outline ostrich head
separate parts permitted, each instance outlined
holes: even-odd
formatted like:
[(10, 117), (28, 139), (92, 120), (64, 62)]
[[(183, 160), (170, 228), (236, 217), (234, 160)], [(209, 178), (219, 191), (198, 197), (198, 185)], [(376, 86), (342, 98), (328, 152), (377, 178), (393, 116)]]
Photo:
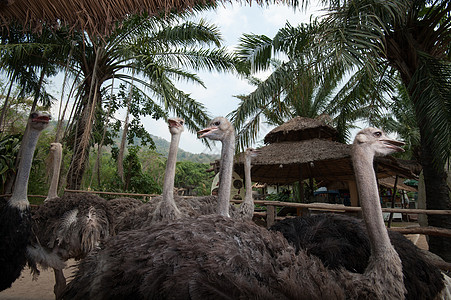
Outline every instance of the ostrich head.
[(247, 148), (245, 151), (246, 158), (247, 157), (253, 158), (258, 156), (261, 152), (260, 150), (252, 148)]
[(39, 130), (39, 131), (45, 129), (49, 124), (49, 122), (51, 118), (49, 113), (45, 112), (43, 112), (35, 111), (30, 114), (29, 119), (29, 124), (32, 129)]
[(210, 122), (208, 127), (197, 132), (200, 134), (199, 138), (203, 138), (206, 137), (212, 140), (223, 140), (232, 133), (234, 133), (234, 128), (233, 126), (226, 118), (222, 117), (216, 117)]
[(395, 152), (402, 152), (405, 150), (401, 148), (405, 143), (387, 137), (385, 133), (381, 130), (373, 127), (369, 127), (360, 131), (356, 136), (354, 142), (354, 146), (364, 147), (367, 151), (371, 152), (376, 156), (385, 156), (391, 154)]
[(50, 150), (49, 148), (50, 152), (54, 153), (59, 150), (62, 149), (62, 145), (59, 143), (51, 143), (50, 148)]
[(184, 119), (177, 117), (173, 117), (175, 118), (169, 118), (168, 121), (168, 127), (171, 134), (181, 134), (184, 130)]

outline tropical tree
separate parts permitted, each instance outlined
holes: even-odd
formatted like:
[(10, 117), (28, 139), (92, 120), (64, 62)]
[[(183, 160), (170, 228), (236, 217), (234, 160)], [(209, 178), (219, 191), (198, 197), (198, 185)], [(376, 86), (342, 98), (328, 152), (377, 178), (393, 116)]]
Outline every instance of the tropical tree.
[[(428, 209), (450, 209), (451, 205), (446, 180), (445, 163), (451, 156), (451, 73), (450, 55), (451, 27), (451, 3), (447, 1), (394, 0), (384, 1), (359, 0), (355, 1), (321, 1), (329, 5), (330, 11), (325, 18), (321, 32), (312, 46), (317, 57), (311, 57), (326, 71), (339, 60), (342, 66), (365, 66), (368, 76), (377, 80), (385, 75), (382, 71), (395, 72), (402, 82), (413, 105), (420, 134), (420, 162), (423, 168)], [(451, 262), (451, 254), (448, 250), (451, 245), (451, 238), (431, 236), (429, 240), (430, 250)], [(451, 219), (444, 216), (428, 215), (429, 225), (451, 228)]]
[(253, 142), (258, 136), (260, 125), (263, 120), (272, 125), (279, 125), (296, 116), (314, 118), (326, 115), (330, 117), (329, 122), (339, 130), (339, 141), (346, 142), (350, 135), (350, 131), (357, 120), (365, 118), (375, 119), (383, 115), (389, 104), (383, 94), (393, 89), (396, 82), (387, 75), (377, 82), (374, 78), (368, 77), (366, 67), (342, 66), (340, 61), (333, 62), (328, 69), (319, 71), (312, 63), (312, 57), (315, 53), (311, 46), (319, 34), (322, 25), (314, 19), (310, 24), (301, 24), (295, 27), (287, 23), (284, 28), (280, 29), (273, 39), (263, 35), (252, 35), (246, 34), (242, 37), (238, 49), (238, 54), (243, 63), (249, 66), (252, 73), (271, 70), (273, 71), (264, 81), (253, 77), (250, 82), (258, 86), (251, 94), (238, 96), (242, 100), (239, 106), (232, 114), (235, 125), (240, 128), (239, 135), (240, 145), (243, 149)]
[[(66, 135), (68, 146), (73, 149), (73, 156), (67, 179), (68, 187), (75, 189), (80, 186), (89, 150), (93, 142), (91, 135), (96, 122), (96, 111), (102, 109), (102, 94), (106, 92), (113, 79), (136, 88), (141, 95), (141, 116), (151, 115), (155, 119), (166, 117), (171, 112), (185, 119), (187, 128), (193, 132), (204, 126), (209, 118), (204, 106), (176, 87), (175, 82), (182, 80), (202, 85), (202, 81), (194, 72), (201, 69), (212, 71), (225, 71), (234, 70), (234, 58), (224, 48), (220, 48), (221, 37), (218, 29), (202, 20), (198, 22), (186, 21), (182, 23), (184, 15), (171, 14), (163, 17), (132, 16), (117, 28), (111, 35), (101, 38), (90, 38), (80, 33), (72, 36), (72, 40), (75, 44), (71, 61), (72, 74), (76, 74), (79, 86), (73, 120)], [(210, 46), (217, 47), (213, 50), (202, 48)]]
[(30, 95), (34, 95), (31, 110), (35, 110), (39, 101), (45, 107), (50, 107), (51, 102), (55, 99), (45, 90), (46, 78), (50, 76), (54, 76), (60, 68), (58, 61), (58, 55), (54, 50), (55, 42), (59, 37), (52, 32), (44, 30), (39, 34), (28, 32), (17, 26), (11, 26), (6, 30), (2, 30), (0, 36), (0, 69), (6, 76), (9, 80), (9, 84), (8, 91), (3, 103), (0, 116), (0, 128), (5, 120), (6, 111), (9, 107), (10, 94), (14, 84), (21, 88), (18, 97), (25, 97)]

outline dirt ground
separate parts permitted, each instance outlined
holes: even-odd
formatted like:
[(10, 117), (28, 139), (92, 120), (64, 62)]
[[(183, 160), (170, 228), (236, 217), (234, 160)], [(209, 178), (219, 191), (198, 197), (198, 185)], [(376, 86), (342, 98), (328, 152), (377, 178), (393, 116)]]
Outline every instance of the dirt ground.
[[(42, 270), (40, 275), (37, 280), (33, 281), (29, 270), (27, 267), (22, 273), (19, 279), (14, 282), (11, 288), (4, 291), (0, 292), (0, 300), (51, 300), (55, 299), (53, 292), (54, 279), (53, 270)], [(425, 236), (421, 235), (405, 235), (414, 242), (417, 240), (416, 244), (419, 248), (428, 250), (428, 247)], [(69, 267), (74, 265), (74, 261), (68, 261), (67, 265), (68, 267), (64, 272), (67, 279), (72, 273), (73, 268)]]
[[(23, 270), (21, 275), (13, 284), (11, 288), (0, 292), (0, 300), (54, 300), (55, 298), (53, 291), (54, 281), (54, 274), (52, 269), (42, 270), (37, 280), (32, 280), (32, 275), (30, 274), (30, 270), (28, 267)], [(69, 260), (66, 265), (69, 266), (64, 271), (66, 279), (71, 276), (73, 268), (69, 267), (76, 263), (72, 260)]]

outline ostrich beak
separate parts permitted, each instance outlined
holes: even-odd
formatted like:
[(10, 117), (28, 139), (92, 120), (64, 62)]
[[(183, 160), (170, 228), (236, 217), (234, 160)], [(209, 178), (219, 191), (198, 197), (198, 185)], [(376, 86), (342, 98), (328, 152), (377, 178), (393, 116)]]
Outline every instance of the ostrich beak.
[(205, 137), (215, 131), (218, 130), (218, 127), (214, 126), (210, 127), (209, 127), (201, 130), (196, 133), (200, 134), (199, 138), (201, 138)]
[(403, 152), (406, 151), (402, 148), (400, 148), (406, 144), (403, 142), (391, 139), (382, 139), (381, 142), (383, 142), (387, 147), (392, 149), (396, 151), (397, 152)]
[(49, 123), (50, 119), (50, 117), (48, 116), (39, 116), (37, 117), (32, 119), (33, 122), (44, 123)]
[(169, 128), (174, 127), (181, 127), (182, 125), (175, 120), (171, 119), (168, 119), (169, 126), (168, 126)]

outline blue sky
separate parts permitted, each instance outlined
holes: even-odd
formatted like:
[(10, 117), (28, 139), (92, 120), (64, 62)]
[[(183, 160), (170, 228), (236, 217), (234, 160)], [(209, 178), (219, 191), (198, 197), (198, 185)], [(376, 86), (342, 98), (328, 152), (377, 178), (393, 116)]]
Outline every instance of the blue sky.
[[(310, 5), (309, 11), (296, 11), (291, 7), (280, 5), (274, 5), (262, 7), (257, 5), (241, 5), (234, 3), (227, 4), (213, 12), (207, 13), (201, 16), (212, 24), (218, 26), (224, 38), (224, 45), (232, 49), (237, 45), (243, 33), (263, 34), (272, 37), (288, 22), (293, 25), (304, 22), (308, 22), (311, 14), (320, 15), (320, 7)], [(233, 75), (217, 73), (199, 73), (207, 88), (190, 85), (179, 85), (185, 92), (190, 93), (193, 98), (204, 104), (212, 116), (224, 116), (233, 111), (238, 106), (239, 100), (233, 95), (246, 94), (255, 89), (245, 81)], [(186, 130), (182, 135), (179, 148), (194, 153), (220, 153), (220, 144), (215, 145), (211, 151), (192, 133)], [(155, 121), (149, 118), (142, 121), (144, 126), (150, 133), (170, 140), (170, 135), (166, 124), (163, 120)], [(261, 138), (271, 129), (263, 124)]]

